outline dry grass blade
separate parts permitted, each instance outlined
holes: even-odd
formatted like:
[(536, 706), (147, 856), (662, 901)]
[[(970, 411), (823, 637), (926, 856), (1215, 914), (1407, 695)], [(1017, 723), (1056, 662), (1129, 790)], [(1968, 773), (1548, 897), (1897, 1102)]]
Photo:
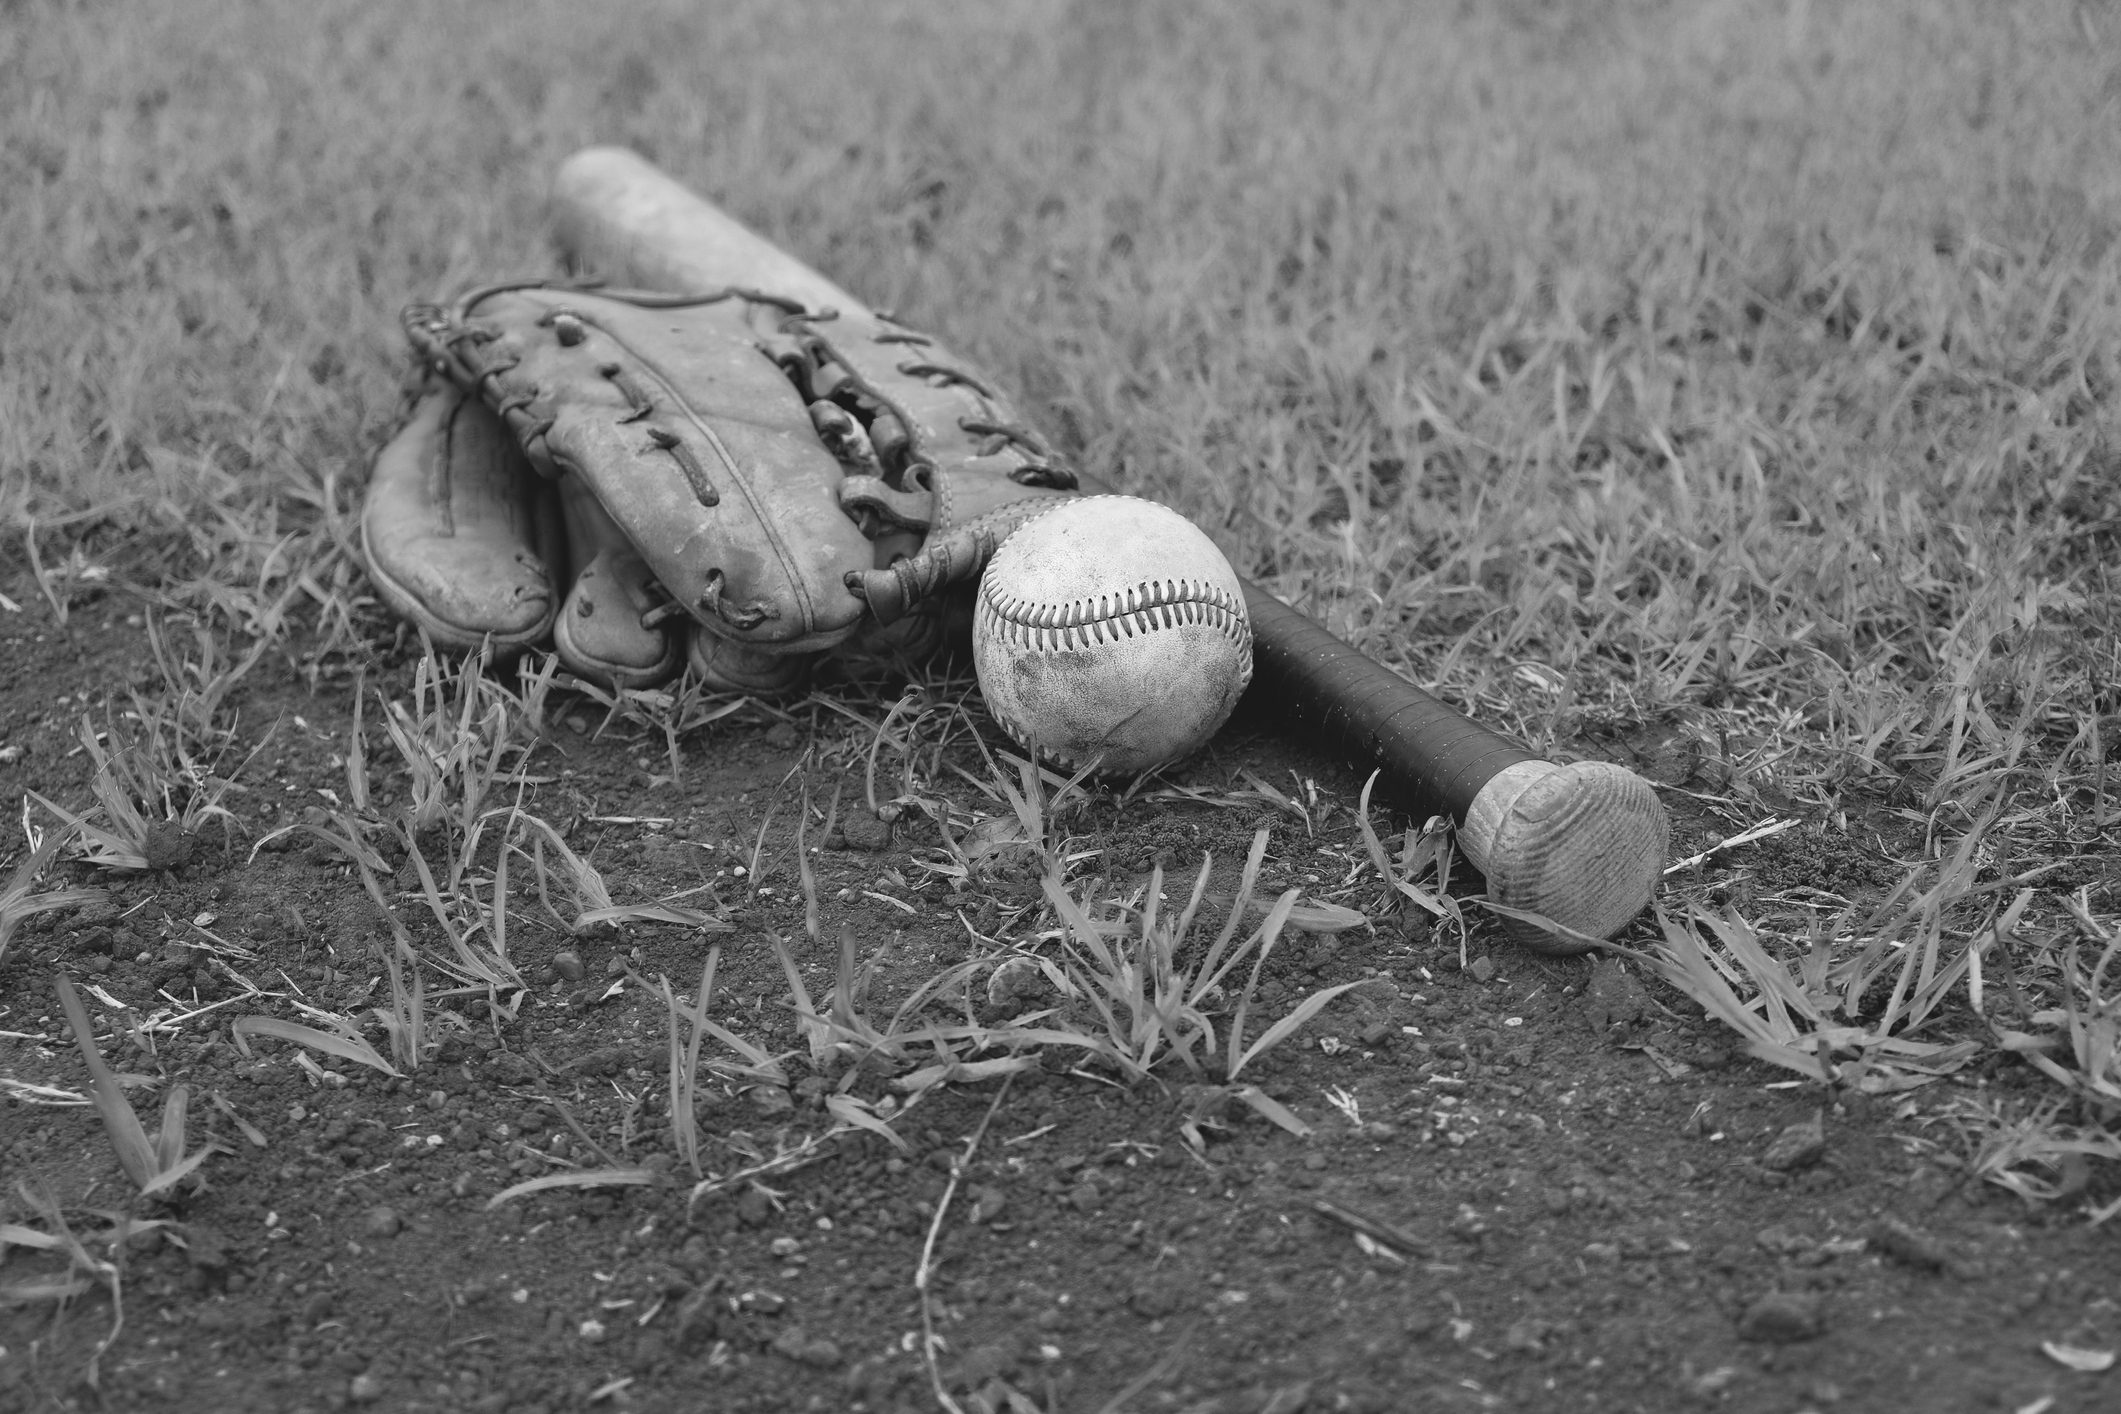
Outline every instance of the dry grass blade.
[(874, 1134), (882, 1138), (902, 1155), (911, 1153), (911, 1145), (888, 1122), (878, 1115), (869, 1101), (843, 1093), (834, 1093), (825, 1097), (825, 1110), (839, 1123)]
[(293, 1042), (341, 1059), (364, 1065), (395, 1078), (401, 1073), (387, 1061), (344, 1018), (327, 1018), (336, 1025), (329, 1031), (281, 1019), (253, 1015), (236, 1018), (230, 1029), (241, 1046), (244, 1038), (254, 1035), (269, 1036)]
[[(658, 922), (716, 933), (733, 931), (733, 924), (718, 915), (665, 903), (620, 905), (613, 900), (602, 874), (568, 845), (557, 829), (537, 816), (517, 811), (513, 817), (532, 837), (531, 861), (538, 878), (539, 894), (547, 910), (577, 935), (627, 922)], [(557, 880), (574, 909), (570, 916), (553, 907), (549, 886)], [(545, 853), (549, 847), (557, 864), (548, 864)]]
[(488, 1199), (485, 1208), (491, 1210), (513, 1200), (539, 1192), (564, 1188), (589, 1188), (631, 1186), (652, 1186), (662, 1179), (655, 1169), (632, 1167), (611, 1167), (547, 1174), (519, 1182), (498, 1192)]

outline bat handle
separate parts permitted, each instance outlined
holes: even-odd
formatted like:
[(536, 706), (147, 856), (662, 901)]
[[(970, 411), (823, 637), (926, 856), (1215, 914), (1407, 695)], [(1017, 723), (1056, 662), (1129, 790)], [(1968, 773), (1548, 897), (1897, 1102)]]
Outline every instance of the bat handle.
[(1557, 930), (1504, 915), (1505, 931), (1522, 946), (1554, 955), (1585, 951), (1619, 930), (1647, 905), (1662, 874), (1670, 836), (1667, 816), (1649, 783), (1622, 767), (1594, 760), (1563, 765), (1538, 759), (1398, 676), (1260, 588), (1245, 584), (1255, 635), (1254, 698), (1335, 744), (1358, 767), (1378, 770), (1388, 794), (1417, 816), (1446, 815), (1455, 822), (1460, 849), (1487, 879), (1489, 898), (1507, 908), (1547, 918)]

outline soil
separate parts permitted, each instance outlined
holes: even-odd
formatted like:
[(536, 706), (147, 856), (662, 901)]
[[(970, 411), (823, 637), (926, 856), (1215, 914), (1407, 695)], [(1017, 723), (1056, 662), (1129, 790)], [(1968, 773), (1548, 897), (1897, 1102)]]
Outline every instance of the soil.
[[(368, 945), (379, 919), (344, 857), (298, 833), (256, 843), (342, 795), (357, 676), (368, 685), (367, 755), (392, 791), (375, 697), (406, 695), (414, 662), (383, 621), (354, 652), (270, 654), (229, 699), (244, 751), (266, 740), (228, 797), (240, 827), (198, 831), (180, 866), (123, 877), (69, 863), (44, 882), (108, 885), (109, 901), (29, 921), (0, 962), (1, 1220), (49, 1233), (51, 1202), (92, 1249), (122, 1211), (163, 1223), (122, 1244), (123, 1328), (108, 1289), (0, 1310), (0, 1410), (923, 1410), (939, 1407), (922, 1360), (924, 1248), (935, 1233), (926, 1300), (943, 1381), (958, 1409), (1272, 1414), (1415, 1410), (2099, 1410), (2121, 1405), (2121, 1376), (2068, 1370), (2041, 1347), (2121, 1345), (2115, 1236), (2084, 1225), (2082, 1205), (2114, 1197), (2109, 1175), (2044, 1208), (1966, 1177), (1944, 1108), (2032, 1082), (2000, 1057), (1904, 1095), (1840, 1095), (1744, 1058), (1728, 1033), (1622, 960), (1531, 956), (1469, 908), (1470, 936), (1392, 910), (1373, 876), (1356, 884), (1358, 779), (1243, 717), (1171, 780), (1196, 794), (1096, 795), (1076, 823), (1085, 874), (1132, 881), (1161, 861), (1185, 881), (1207, 850), (1225, 881), (1262, 823), (1273, 829), (1265, 882), (1363, 910), (1368, 926), (1285, 940), (1262, 975), (1260, 1011), (1277, 1017), (1318, 987), (1364, 981), (1246, 1073), (1316, 1130), (1302, 1139), (1172, 1070), (1133, 1086), (1057, 1047), (1012, 1076), (937, 1085), (895, 1121), (906, 1153), (872, 1135), (839, 1136), (780, 1171), (694, 1200), (665, 1119), (667, 1017), (655, 977), (690, 995), (709, 940), (722, 945), (712, 1016), (787, 1060), (786, 1086), (701, 1079), (703, 1163), (723, 1175), (824, 1134), (833, 1075), (808, 1071), (771, 935), (790, 938), (813, 994), (829, 994), (843, 927), (877, 966), (865, 1006), (879, 1020), (910, 987), (1039, 923), (1033, 873), (953, 894), (936, 825), (912, 811), (890, 831), (857, 809), (870, 730), (818, 705), (742, 710), (686, 737), (675, 782), (662, 745), (578, 699), (560, 702), (524, 800), (602, 868), (622, 903), (680, 894), (727, 921), (724, 933), (653, 923), (572, 937), (518, 874), (508, 947), (534, 985), (508, 1020), (472, 997), (429, 1000), (430, 1054), (403, 1079), (264, 1037), (234, 1044), (234, 1015), (294, 1016), (288, 997), (348, 1015), (388, 1002)], [(123, 722), (127, 686), (158, 690), (137, 607), (116, 595), (77, 605), (62, 629), (25, 578), (0, 616), (0, 789), (12, 812), (29, 789), (78, 809), (90, 800), (79, 718)], [(152, 1131), (167, 1086), (189, 1087), (191, 1140), (217, 1149), (169, 1202), (136, 1200), (91, 1107), (21, 1087), (89, 1090), (50, 980), (59, 971), (83, 986), (101, 1045)], [(1858, 898), (1891, 881), (1866, 850), (1828, 844), (1815, 822), (1702, 869), (1760, 883), (1753, 864)], [(1756, 821), (1717, 817), (1713, 789), (1649, 750), (1686, 854)], [(662, 1182), (488, 1202), (521, 1178), (600, 1161), (588, 1143)], [(808, 787), (820, 925), (807, 932), (793, 824)], [(980, 972), (936, 1017), (1007, 1020)], [(62, 1273), (52, 1253), (6, 1249), (0, 1287)], [(945, 772), (929, 784), (966, 812), (996, 813), (971, 783)], [(417, 892), (395, 907), (425, 943)], [(946, 754), (978, 776), (981, 756), (962, 740)], [(894, 1094), (880, 1072), (852, 1093)]]

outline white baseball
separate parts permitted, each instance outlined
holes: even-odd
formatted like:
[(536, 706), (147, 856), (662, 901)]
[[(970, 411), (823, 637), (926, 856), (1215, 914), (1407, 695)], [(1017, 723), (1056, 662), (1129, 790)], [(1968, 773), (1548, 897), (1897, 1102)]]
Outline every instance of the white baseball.
[(1065, 500), (1016, 529), (997, 551), (981, 578), (973, 629), (975, 668), (990, 712), (1017, 742), (1068, 769), (1096, 760), (1102, 774), (1132, 774), (1178, 759), (1203, 745), (1230, 715), (1252, 675), (1252, 634), (1239, 577), (1209, 537), (1176, 511), (1127, 495)]

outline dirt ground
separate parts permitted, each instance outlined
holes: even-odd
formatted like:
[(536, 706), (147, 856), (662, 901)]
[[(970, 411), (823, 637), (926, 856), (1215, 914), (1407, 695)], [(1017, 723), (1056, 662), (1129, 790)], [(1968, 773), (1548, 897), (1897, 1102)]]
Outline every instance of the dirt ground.
[[(348, 1015), (385, 1001), (367, 940), (378, 919), (342, 856), (297, 834), (253, 845), (341, 792), (357, 670), (366, 675), (370, 760), (386, 761), (374, 696), (406, 693), (413, 660), (379, 618), (359, 654), (268, 656), (231, 699), (244, 751), (273, 733), (229, 796), (241, 828), (206, 827), (177, 868), (115, 880), (73, 864), (47, 882), (109, 883), (109, 902), (30, 920), (0, 966), (0, 1221), (36, 1226), (39, 1194), (91, 1245), (131, 1195), (93, 1109), (54, 1094), (89, 1089), (50, 979), (72, 976), (151, 1130), (166, 1085), (190, 1087), (192, 1135), (216, 1140), (196, 1190), (132, 1212), (166, 1222), (122, 1245), (123, 1328), (89, 1370), (118, 1315), (107, 1290), (0, 1311), (0, 1410), (893, 1411), (937, 1408), (922, 1359), (924, 1243), (937, 1231), (927, 1304), (945, 1385), (960, 1409), (1275, 1414), (1417, 1410), (2091, 1410), (2121, 1407), (2121, 1375), (2071, 1371), (2041, 1348), (2121, 1345), (2121, 1263), (2111, 1231), (2085, 1228), (2079, 1203), (2113, 1198), (2111, 1174), (2045, 1209), (1964, 1177), (1945, 1108), (2032, 1081), (2001, 1057), (1899, 1096), (1836, 1095), (1736, 1054), (1731, 1034), (1621, 962), (1529, 956), (1479, 917), (1467, 941), (1391, 910), (1374, 876), (1358, 883), (1357, 780), (1244, 716), (1172, 780), (1201, 796), (1094, 797), (1076, 825), (1090, 874), (1190, 876), (1203, 850), (1233, 871), (1259, 825), (1272, 827), (1265, 884), (1364, 910), (1370, 926), (1286, 939), (1266, 968), (1259, 1002), (1274, 1017), (1319, 986), (1365, 981), (1257, 1064), (1257, 1082), (1316, 1129), (1307, 1141), (1181, 1082), (1124, 1085), (1057, 1048), (1009, 1078), (936, 1086), (895, 1123), (909, 1153), (872, 1136), (835, 1139), (784, 1170), (693, 1202), (666, 1123), (666, 1011), (653, 978), (691, 993), (707, 940), (696, 929), (650, 923), (574, 938), (522, 895), (508, 945), (534, 986), (510, 1021), (463, 997), (429, 1001), (433, 1054), (404, 1080), (265, 1038), (233, 1044), (233, 1015), (289, 1015), (287, 997)], [(660, 743), (563, 702), (524, 799), (632, 901), (679, 894), (728, 921), (712, 1015), (788, 1060), (787, 1086), (703, 1085), (696, 1109), (710, 1168), (727, 1173), (826, 1131), (825, 1078), (807, 1071), (769, 932), (792, 939), (814, 993), (827, 992), (843, 926), (877, 966), (870, 1013), (1038, 913), (1037, 879), (998, 871), (975, 905), (951, 889), (931, 821), (812, 833), (823, 945), (808, 940), (792, 824), (803, 797), (855, 807), (869, 732), (818, 706), (742, 710), (689, 737), (673, 782)], [(118, 594), (80, 604), (63, 630), (22, 575), (0, 626), (0, 796), (89, 800), (78, 720), (123, 713), (126, 686), (156, 687), (137, 603)], [(1863, 898), (1890, 875), (1821, 820), (1712, 863), (1739, 890), (1796, 878)], [(1594, 743), (1664, 786), (1682, 854), (1743, 828), (1696, 762), (1659, 745), (1672, 724)], [(598, 1157), (668, 1175), (655, 1185), (487, 1201), (509, 1183)], [(51, 1254), (13, 1247), (0, 1281), (60, 1272)], [(1006, 1018), (983, 982), (938, 1010)], [(854, 1093), (892, 1094), (882, 1073)]]

